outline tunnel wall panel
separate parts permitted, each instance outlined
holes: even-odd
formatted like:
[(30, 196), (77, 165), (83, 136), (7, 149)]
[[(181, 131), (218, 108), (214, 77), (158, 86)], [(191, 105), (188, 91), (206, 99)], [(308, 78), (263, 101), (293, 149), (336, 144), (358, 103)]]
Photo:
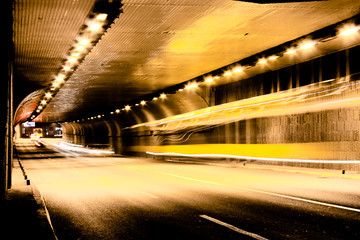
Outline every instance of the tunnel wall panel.
[[(189, 154), (214, 154), (243, 156), (243, 158), (233, 158), (237, 161), (254, 161), (254, 157), (271, 159), (255, 161), (259, 163), (307, 167), (360, 170), (360, 164), (345, 163), (347, 161), (360, 160), (360, 108), (359, 104), (324, 110), (295, 113), (289, 112), (280, 116), (258, 117), (254, 116), (247, 119), (212, 126), (200, 127), (195, 129), (187, 128), (181, 131), (172, 132), (149, 128), (138, 128), (132, 129), (126, 128), (145, 120), (150, 121), (167, 117), (173, 114), (179, 114), (215, 105), (223, 104), (259, 96), (270, 96), (279, 92), (297, 90), (303, 86), (310, 88), (319, 87), (338, 82), (350, 83), (359, 81), (360, 71), (358, 64), (354, 64), (357, 59), (360, 46), (326, 55), (306, 62), (286, 67), (275, 71), (271, 71), (246, 79), (216, 87), (201, 87), (195, 91), (186, 95), (175, 94), (159, 104), (148, 103), (147, 107), (139, 110), (133, 109), (124, 115), (80, 123), (83, 127), (76, 129), (66, 127), (65, 137), (71, 141), (76, 141), (76, 136), (83, 136), (85, 143), (93, 143), (100, 142), (109, 144), (119, 154), (135, 156), (151, 157), (145, 152)], [(340, 94), (335, 92), (331, 97), (331, 101), (337, 101), (349, 91), (356, 97), (360, 97), (359, 92), (351, 87)], [(316, 162), (277, 161), (276, 159), (306, 160), (324, 161)], [(326, 161), (344, 161), (344, 163), (330, 163)], [(225, 156), (218, 159), (232, 159)]]

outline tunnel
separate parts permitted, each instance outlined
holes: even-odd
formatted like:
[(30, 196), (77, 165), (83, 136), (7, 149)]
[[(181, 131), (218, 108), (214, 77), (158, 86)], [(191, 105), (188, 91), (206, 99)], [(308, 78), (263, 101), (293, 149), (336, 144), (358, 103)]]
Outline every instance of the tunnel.
[[(308, 1), (168, 0), (90, 0), (74, 1), (16, 0), (3, 3), (2, 12), (4, 41), (1, 92), (0, 198), (2, 206), (12, 206), (11, 198), (23, 190), (18, 190), (20, 171), (36, 202), (44, 208), (46, 223), (28, 227), (30, 232), (42, 231), (42, 238), (69, 239), (237, 239), (242, 236), (248, 239), (357, 239), (360, 235), (355, 229), (359, 226), (360, 118), (360, 2), (348, 0)], [(18, 217), (7, 210), (9, 225)], [(287, 226), (282, 230), (272, 222), (274, 218)], [(265, 214), (254, 217), (252, 212), (259, 208)], [(232, 210), (245, 218), (237, 218), (227, 212)], [(292, 218), (299, 228), (289, 225)], [(111, 212), (108, 219), (102, 212)], [(260, 227), (262, 220), (268, 226)]]

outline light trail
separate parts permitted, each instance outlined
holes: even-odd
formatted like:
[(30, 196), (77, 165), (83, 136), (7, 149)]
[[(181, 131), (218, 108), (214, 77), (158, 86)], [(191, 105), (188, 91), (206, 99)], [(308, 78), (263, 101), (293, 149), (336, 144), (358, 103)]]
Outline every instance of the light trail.
[(65, 142), (60, 142), (59, 144), (55, 144), (53, 145), (61, 149), (70, 151), (86, 153), (99, 154), (114, 154), (114, 151), (104, 150), (98, 150), (85, 148), (81, 145), (73, 144)]
[(243, 159), (266, 161), (290, 162), (307, 163), (320, 163), (341, 164), (359, 164), (360, 160), (325, 160), (305, 159), (301, 159), (279, 158), (258, 157), (246, 156), (237, 155), (219, 154), (186, 154), (182, 153), (166, 152), (162, 153), (158, 152), (153, 152), (147, 151), (146, 154), (160, 156), (178, 156), (182, 157), (203, 158), (224, 158)]

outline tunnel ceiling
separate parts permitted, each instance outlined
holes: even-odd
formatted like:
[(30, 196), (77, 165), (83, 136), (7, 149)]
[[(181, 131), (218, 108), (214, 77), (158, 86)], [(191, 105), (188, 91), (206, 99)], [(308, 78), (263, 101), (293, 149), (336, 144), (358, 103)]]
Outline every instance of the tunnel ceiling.
[[(37, 120), (53, 122), (73, 120), (97, 111), (112, 110), (117, 107), (123, 107), (129, 101), (191, 79), (198, 76), (314, 31), (358, 14), (360, 6), (360, 2), (352, 0), (338, 0), (261, 4), (239, 1), (221, 0), (123, 0), (123, 11), (78, 68), (45, 109)], [(54, 78), (75, 38), (85, 19), (94, 4), (95, 0), (16, 0), (14, 4), (13, 22), (15, 102), (19, 102), (34, 91), (48, 87)], [(36, 106), (33, 100), (28, 104), (23, 102), (17, 111), (24, 113), (34, 111)]]

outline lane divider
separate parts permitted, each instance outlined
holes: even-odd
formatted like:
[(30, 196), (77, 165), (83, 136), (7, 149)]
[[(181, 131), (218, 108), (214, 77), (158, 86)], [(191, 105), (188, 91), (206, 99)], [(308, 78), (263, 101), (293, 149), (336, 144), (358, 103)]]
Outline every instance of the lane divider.
[(198, 179), (186, 177), (184, 176), (173, 174), (168, 173), (154, 170), (146, 169), (135, 167), (125, 166), (125, 167), (142, 171), (152, 172), (155, 173), (174, 177), (188, 180), (193, 181), (210, 184), (214, 185), (227, 187), (239, 189), (252, 192), (259, 193), (272, 196), (288, 199), (304, 202), (323, 206), (335, 208), (349, 211), (358, 212), (360, 213), (360, 209), (344, 206), (341, 205), (328, 203), (304, 198), (291, 196), (288, 195), (275, 193), (266, 191), (258, 190), (250, 188), (233, 185), (220, 183), (216, 182)]
[(206, 215), (199, 215), (200, 217), (215, 223), (225, 227), (236, 232), (241, 234), (244, 235), (251, 237), (257, 240), (268, 240), (268, 239), (261, 236), (257, 234), (246, 231), (242, 229), (236, 227), (232, 225), (219, 220)]

